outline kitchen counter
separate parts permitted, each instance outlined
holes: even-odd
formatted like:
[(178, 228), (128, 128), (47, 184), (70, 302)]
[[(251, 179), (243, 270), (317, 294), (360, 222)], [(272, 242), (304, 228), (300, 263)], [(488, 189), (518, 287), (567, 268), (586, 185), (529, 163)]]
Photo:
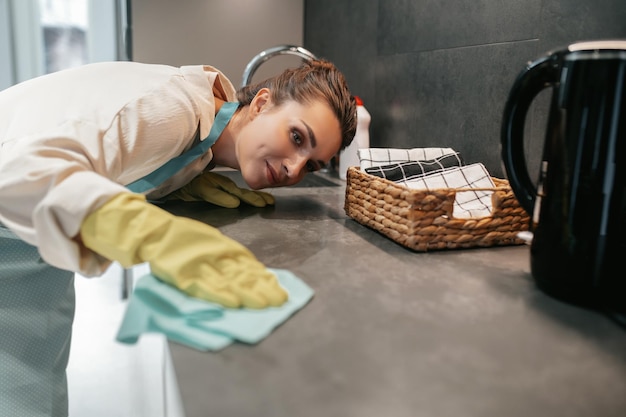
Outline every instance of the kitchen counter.
[(290, 269), (316, 291), (312, 301), (256, 346), (236, 343), (218, 352), (204, 353), (170, 342), (169, 346), (186, 416), (284, 417), (405, 417), (492, 417), (566, 416), (571, 417), (622, 417), (626, 415), (626, 329), (601, 313), (562, 303), (537, 290), (530, 275), (528, 246), (515, 246), (415, 253), (348, 218), (343, 210), (345, 182), (328, 175), (310, 174), (309, 186), (271, 190), (276, 198), (276, 207), (227, 209), (215, 208), (202, 203), (168, 203), (167, 210), (211, 224), (249, 248), (268, 267)]

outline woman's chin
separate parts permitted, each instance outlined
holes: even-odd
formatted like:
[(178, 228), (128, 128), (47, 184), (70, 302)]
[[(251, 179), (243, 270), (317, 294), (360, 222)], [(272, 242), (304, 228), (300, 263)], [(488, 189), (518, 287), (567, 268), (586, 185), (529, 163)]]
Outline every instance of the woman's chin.
[(241, 170), (241, 174), (244, 181), (247, 185), (249, 189), (253, 190), (257, 190), (266, 187), (264, 183), (257, 177), (252, 176)]

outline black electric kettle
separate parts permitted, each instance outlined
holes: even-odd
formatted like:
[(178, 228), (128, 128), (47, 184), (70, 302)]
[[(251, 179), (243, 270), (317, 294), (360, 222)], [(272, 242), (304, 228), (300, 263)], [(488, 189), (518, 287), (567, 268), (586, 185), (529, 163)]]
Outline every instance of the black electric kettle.
[[(626, 175), (626, 40), (577, 42), (561, 50), (549, 53), (526, 66), (514, 82), (505, 107), (501, 134), (502, 160), (511, 188), (522, 206), (531, 216), (533, 237), (530, 249), (531, 272), (539, 288), (550, 295), (568, 302), (620, 312), (626, 311)], [(536, 185), (530, 178), (525, 158), (524, 125), (530, 105), (538, 94), (546, 88), (553, 89), (539, 175)]]

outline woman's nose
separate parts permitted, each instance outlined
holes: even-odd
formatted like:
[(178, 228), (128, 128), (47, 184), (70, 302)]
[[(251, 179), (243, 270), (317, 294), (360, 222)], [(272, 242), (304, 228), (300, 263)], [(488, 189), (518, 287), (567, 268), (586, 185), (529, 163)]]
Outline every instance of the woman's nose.
[(287, 176), (290, 178), (298, 178), (301, 174), (307, 162), (307, 158), (302, 155), (296, 155), (290, 158), (285, 161), (285, 167), (287, 171)]

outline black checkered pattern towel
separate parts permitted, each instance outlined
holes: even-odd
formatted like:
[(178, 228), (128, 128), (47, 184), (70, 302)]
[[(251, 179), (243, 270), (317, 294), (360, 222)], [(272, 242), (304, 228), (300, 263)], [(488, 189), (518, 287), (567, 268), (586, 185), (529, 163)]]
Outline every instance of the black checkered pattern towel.
[(436, 148), (415, 148), (411, 149), (391, 148), (369, 148), (359, 149), (358, 153), (360, 164), (360, 168), (364, 170), (369, 167), (388, 165), (398, 163), (416, 161), (423, 161), (432, 160), (447, 154), (452, 154), (456, 152), (451, 148)]
[(427, 174), (442, 171), (447, 168), (463, 166), (462, 158), (458, 152), (453, 153), (447, 154), (431, 160), (402, 162), (393, 164), (365, 168), (366, 173), (393, 181), (407, 181), (421, 177)]

